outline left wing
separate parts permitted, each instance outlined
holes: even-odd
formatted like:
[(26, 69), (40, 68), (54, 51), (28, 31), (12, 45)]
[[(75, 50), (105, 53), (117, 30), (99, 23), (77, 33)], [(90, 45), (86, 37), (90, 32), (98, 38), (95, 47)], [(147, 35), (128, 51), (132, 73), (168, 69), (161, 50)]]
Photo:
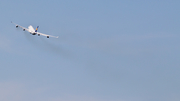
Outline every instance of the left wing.
[(47, 38), (51, 37), (58, 38), (58, 36), (54, 36), (45, 34), (38, 32), (36, 33), (39, 35), (46, 36)]
[(17, 24), (12, 22), (12, 21), (10, 22), (16, 25), (16, 27), (20, 27), (21, 28), (25, 31), (25, 30), (29, 32), (30, 32), (29, 29), (28, 29)]

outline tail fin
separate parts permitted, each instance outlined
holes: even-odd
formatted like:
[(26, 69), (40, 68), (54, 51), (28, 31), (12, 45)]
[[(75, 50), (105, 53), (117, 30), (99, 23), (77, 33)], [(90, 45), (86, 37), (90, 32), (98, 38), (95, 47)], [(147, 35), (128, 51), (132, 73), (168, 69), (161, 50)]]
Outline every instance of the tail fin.
[(38, 25), (35, 31), (36, 33), (39, 27)]

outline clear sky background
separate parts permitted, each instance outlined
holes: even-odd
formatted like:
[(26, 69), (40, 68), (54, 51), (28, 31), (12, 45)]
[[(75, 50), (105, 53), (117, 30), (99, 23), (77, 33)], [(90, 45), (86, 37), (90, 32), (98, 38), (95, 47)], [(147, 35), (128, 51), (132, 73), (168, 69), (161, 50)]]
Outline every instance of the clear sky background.
[[(180, 101), (180, 55), (179, 53), (180, 49), (179, 45), (180, 41), (180, 0), (91, 0), (5, 0), (1, 0), (0, 3), (0, 74), (0, 100), (3, 101)], [(48, 39), (43, 36), (33, 36), (27, 32), (23, 32), (22, 29), (16, 29), (11, 21), (25, 27), (31, 25), (35, 27), (40, 26), (38, 31), (47, 34), (59, 36), (59, 39), (51, 38)]]

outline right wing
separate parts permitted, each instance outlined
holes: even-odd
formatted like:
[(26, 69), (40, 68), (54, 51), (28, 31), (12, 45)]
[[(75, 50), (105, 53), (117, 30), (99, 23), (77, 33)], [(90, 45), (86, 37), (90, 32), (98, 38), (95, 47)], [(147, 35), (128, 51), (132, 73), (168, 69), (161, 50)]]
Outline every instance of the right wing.
[(46, 36), (47, 38), (51, 37), (58, 38), (58, 36), (54, 36), (45, 34), (38, 32), (36, 33), (39, 35)]
[(10, 22), (16, 25), (16, 27), (18, 27), (22, 28), (22, 29), (27, 31), (30, 32), (29, 29), (28, 29), (17, 24), (12, 22), (12, 21)]

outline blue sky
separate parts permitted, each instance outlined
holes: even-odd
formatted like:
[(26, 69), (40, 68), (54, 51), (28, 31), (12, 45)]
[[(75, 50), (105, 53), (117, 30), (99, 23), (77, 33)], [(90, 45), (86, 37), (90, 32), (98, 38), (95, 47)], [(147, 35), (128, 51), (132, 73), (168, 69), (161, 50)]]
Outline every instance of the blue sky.
[[(179, 8), (180, 1), (176, 0), (153, 0), (149, 1), (139, 0), (97, 0), (37, 0), (26, 1), (22, 0), (0, 0), (0, 7), (1, 19), (0, 28), (1, 26), (0, 35), (0, 101), (55, 101), (180, 101), (180, 75), (179, 50), (180, 36), (179, 23), (180, 19)], [(12, 21), (26, 27), (30, 25), (35, 27), (40, 26), (38, 31), (47, 34), (59, 36), (59, 39), (34, 36), (27, 32), (23, 32), (22, 29), (16, 29), (11, 22)]]

